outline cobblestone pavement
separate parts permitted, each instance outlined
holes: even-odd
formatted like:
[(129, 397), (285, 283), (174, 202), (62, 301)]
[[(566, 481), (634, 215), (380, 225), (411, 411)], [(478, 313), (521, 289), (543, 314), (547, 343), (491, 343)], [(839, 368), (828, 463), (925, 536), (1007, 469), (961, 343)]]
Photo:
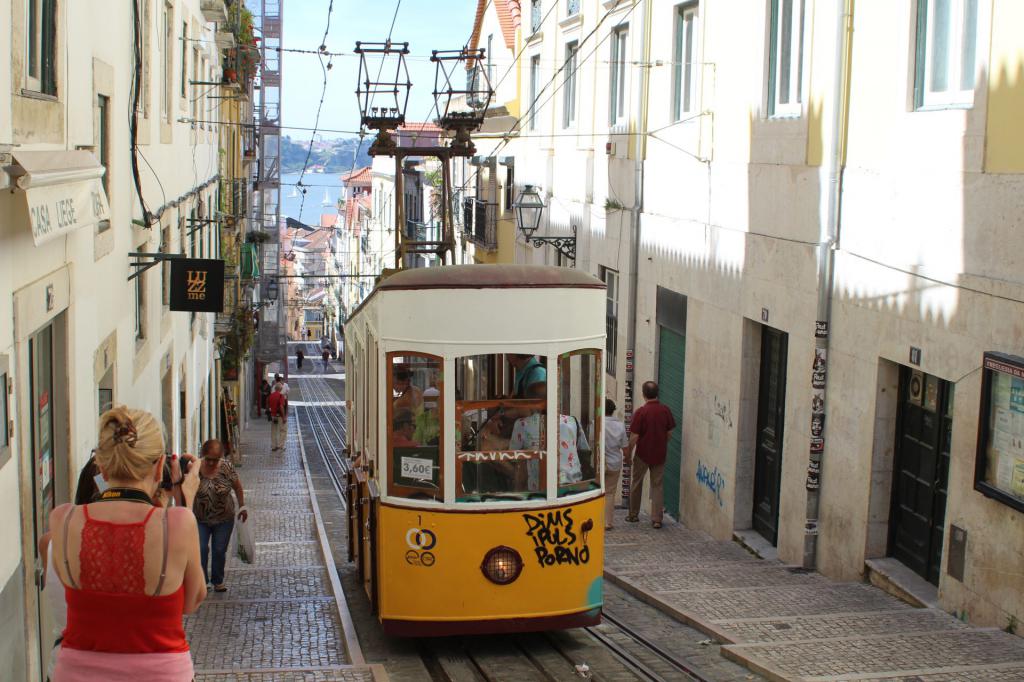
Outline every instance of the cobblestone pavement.
[[(915, 608), (871, 586), (859, 583), (838, 583), (794, 567), (757, 559), (734, 543), (722, 542), (669, 520), (657, 531), (643, 518), (639, 524), (625, 524), (623, 511), (616, 514), (616, 527), (606, 538), (606, 583), (614, 584), (681, 622), (702, 631), (722, 644), (720, 654), (774, 680), (827, 681), (977, 682), (1024, 681), (1024, 640), (999, 630), (972, 627), (939, 610)], [(606, 599), (610, 610), (615, 603), (615, 588), (609, 586)], [(669, 646), (679, 636), (668, 626), (664, 635)]]
[(186, 618), (186, 629), (196, 669), (196, 682), (313, 682), (366, 681), (387, 678), (380, 666), (353, 665), (324, 557), (293, 421), (285, 451), (270, 453), (269, 423), (261, 419), (252, 421), (242, 438), (243, 462), (238, 468), (245, 492), (257, 545), (256, 563), (245, 564), (229, 554), (226, 578), (228, 593), (210, 593), (198, 612)]

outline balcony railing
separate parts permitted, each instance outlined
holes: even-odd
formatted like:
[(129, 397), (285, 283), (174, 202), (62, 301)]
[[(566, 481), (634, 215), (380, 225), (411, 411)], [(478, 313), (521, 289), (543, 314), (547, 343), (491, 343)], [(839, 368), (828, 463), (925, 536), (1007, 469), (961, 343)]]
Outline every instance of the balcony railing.
[(497, 205), (477, 199), (468, 198), (464, 200), (463, 211), (464, 224), (463, 229), (466, 238), (478, 246), (488, 250), (497, 250)]

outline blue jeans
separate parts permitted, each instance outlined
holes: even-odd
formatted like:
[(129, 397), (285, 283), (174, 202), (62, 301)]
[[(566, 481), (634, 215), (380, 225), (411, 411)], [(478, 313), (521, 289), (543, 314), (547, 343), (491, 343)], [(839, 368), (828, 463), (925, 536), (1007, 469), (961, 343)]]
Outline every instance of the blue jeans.
[[(198, 522), (198, 527), (202, 568), (207, 582), (216, 585), (224, 583), (224, 573), (226, 554), (234, 524), (233, 518), (223, 522), (212, 524)], [(211, 568), (208, 573), (208, 567), (209, 548), (212, 539), (212, 551)]]

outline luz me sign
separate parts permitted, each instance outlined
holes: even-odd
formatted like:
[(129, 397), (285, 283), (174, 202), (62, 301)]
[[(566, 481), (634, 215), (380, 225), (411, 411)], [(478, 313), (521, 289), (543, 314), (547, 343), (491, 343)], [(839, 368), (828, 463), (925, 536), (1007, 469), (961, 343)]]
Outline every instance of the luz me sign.
[(170, 310), (175, 311), (202, 312), (223, 312), (225, 261), (214, 259), (176, 259), (171, 261), (170, 292)]

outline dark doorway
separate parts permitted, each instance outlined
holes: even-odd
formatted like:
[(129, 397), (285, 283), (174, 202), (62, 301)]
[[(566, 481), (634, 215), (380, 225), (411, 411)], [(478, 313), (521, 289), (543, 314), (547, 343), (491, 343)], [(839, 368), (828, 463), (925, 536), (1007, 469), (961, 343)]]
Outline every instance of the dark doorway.
[(890, 554), (933, 584), (938, 585), (943, 539), (951, 444), (953, 398), (953, 384), (909, 368), (901, 368), (893, 491), (892, 517), (890, 524)]
[(773, 544), (777, 544), (785, 410), (785, 400), (788, 334), (769, 327), (761, 326), (761, 352), (755, 461), (754, 498), (752, 527)]

